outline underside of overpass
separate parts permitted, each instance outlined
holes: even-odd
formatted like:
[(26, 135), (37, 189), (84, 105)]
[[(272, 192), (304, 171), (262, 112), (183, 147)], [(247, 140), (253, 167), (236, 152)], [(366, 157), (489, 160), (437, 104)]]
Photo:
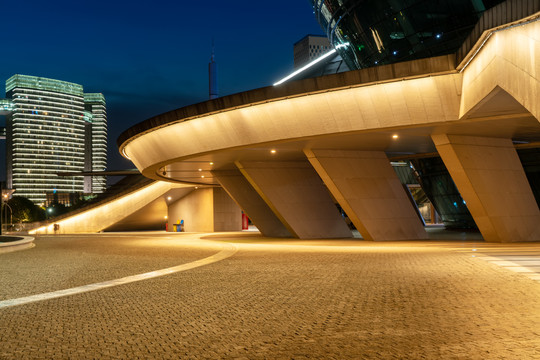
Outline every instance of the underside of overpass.
[(427, 235), (408, 195), (390, 164), (395, 159), (410, 159), (420, 183), (435, 205), (435, 187), (444, 198), (446, 189), (433, 175), (434, 163), (422, 160), (436, 158), (459, 199), (453, 205), (463, 208), (488, 242), (540, 241), (540, 211), (534, 197), (538, 195), (538, 150), (540, 142), (540, 61), (540, 12), (485, 32), (461, 59), (451, 55), (393, 64), (293, 82), (224, 97), (165, 113), (128, 129), (118, 140), (121, 153), (132, 160), (143, 175), (156, 181), (135, 191), (37, 229), (37, 233), (73, 233), (166, 227), (173, 231), (182, 221), (185, 231), (224, 231), (241, 229), (241, 210), (247, 214), (263, 235), (305, 238), (350, 238), (351, 233), (336, 205), (345, 213), (364, 238), (377, 241), (388, 240), (423, 239)]
[(150, 119), (127, 130), (118, 140), (121, 152), (134, 162), (143, 175), (156, 180), (195, 185), (223, 186), (265, 235), (288, 234), (301, 238), (339, 238), (351, 236), (335, 206), (334, 201), (343, 209), (364, 238), (374, 240), (422, 239), (427, 236), (388, 159), (396, 157), (420, 158), (424, 153), (439, 156), (484, 239), (491, 242), (540, 241), (540, 212), (531, 188), (537, 188), (539, 184), (530, 184), (515, 147), (537, 148), (540, 143), (540, 61), (540, 12), (526, 18), (486, 31), (460, 62), (452, 55), (400, 63), (287, 83), (237, 94), (182, 108)]
[(123, 187), (121, 193), (107, 196), (95, 203), (60, 217), (54, 218), (45, 224), (29, 231), (30, 234), (64, 234), (87, 233), (121, 231), (134, 231), (175, 229), (175, 224), (183, 221), (183, 231), (236, 231), (241, 229), (241, 211), (235, 203), (225, 193), (221, 188), (212, 186), (196, 186), (159, 181), (146, 181), (142, 183)]

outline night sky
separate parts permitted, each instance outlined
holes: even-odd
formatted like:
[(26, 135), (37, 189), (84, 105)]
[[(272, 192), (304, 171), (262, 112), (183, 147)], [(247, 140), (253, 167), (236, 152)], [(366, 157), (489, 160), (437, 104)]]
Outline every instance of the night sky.
[[(107, 102), (109, 133), (109, 170), (134, 168), (130, 162), (119, 155), (116, 140), (120, 133), (134, 124), (161, 113), (208, 99), (208, 66), (213, 38), (218, 66), (219, 96), (226, 95), (270, 85), (293, 70), (293, 44), (308, 34), (322, 34), (308, 0), (282, 1), (168, 1), (158, 0), (141, 2), (68, 0), (56, 1), (31, 0), (3, 2), (0, 24), (2, 36), (2, 55), (0, 59), (0, 98), (5, 95), (5, 80), (15, 73), (52, 78), (81, 84), (86, 92), (102, 92)], [(0, 166), (0, 178), (5, 179), (5, 165)]]

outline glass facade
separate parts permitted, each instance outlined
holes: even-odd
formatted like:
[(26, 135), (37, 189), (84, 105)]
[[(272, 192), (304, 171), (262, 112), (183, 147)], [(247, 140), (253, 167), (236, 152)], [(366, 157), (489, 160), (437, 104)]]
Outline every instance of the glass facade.
[[(454, 183), (441, 158), (436, 157), (432, 158), (418, 159), (411, 160), (422, 188), (440, 215), (447, 228), (464, 229), (477, 229), (476, 225), (464, 201)], [(536, 202), (540, 207), (540, 149), (536, 148), (518, 149), (517, 152), (531, 188), (535, 197)]]
[(540, 208), (540, 148), (531, 148), (529, 149), (518, 149), (517, 152), (525, 172), (534, 195), (537, 203)]
[(417, 176), (410, 162), (399, 161), (401, 162), (392, 162), (391, 164), (401, 183), (408, 192), (414, 201), (417, 209), (425, 224), (435, 224), (439, 223), (439, 216), (436, 211), (429, 198), (420, 185)]
[(315, 15), (330, 41), (351, 69), (357, 69), (415, 59), (443, 55), (456, 52), (473, 28), (484, 11), (504, 1), (503, 0), (336, 0), (311, 0)]
[(431, 202), (447, 228), (452, 229), (477, 229), (476, 224), (465, 203), (453, 181), (441, 158), (437, 157), (432, 158), (416, 159), (410, 161), (417, 175), (420, 185)]
[[(85, 132), (94, 117), (100, 118), (99, 112), (91, 117), (85, 112), (85, 99), (82, 86), (75, 84), (51, 79), (22, 75), (15, 75), (6, 81), (6, 95), (13, 102), (13, 109), (7, 117), (7, 186), (16, 190), (15, 195), (27, 197), (37, 204), (45, 203), (47, 193), (80, 193), (84, 191), (84, 177), (58, 177), (57, 172), (80, 172), (84, 170), (86, 153), (94, 151), (87, 145)], [(105, 123), (105, 135), (100, 129), (98, 146), (102, 146), (103, 135), (106, 140), (106, 116), (100, 121)], [(103, 154), (106, 160), (106, 143)]]

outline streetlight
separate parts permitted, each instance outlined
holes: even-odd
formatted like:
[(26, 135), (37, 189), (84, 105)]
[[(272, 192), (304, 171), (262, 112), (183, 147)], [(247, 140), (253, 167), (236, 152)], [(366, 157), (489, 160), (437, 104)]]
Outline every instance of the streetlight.
[[(10, 212), (10, 223), (8, 224), (12, 225), (12, 221), (13, 211), (10, 205), (6, 202), (4, 202), (3, 205), (7, 206), (9, 208)], [(10, 228), (8, 227), (7, 226), (7, 212), (5, 212), (5, 219), (6, 229)], [(7, 195), (4, 195), (4, 197), (7, 197)]]

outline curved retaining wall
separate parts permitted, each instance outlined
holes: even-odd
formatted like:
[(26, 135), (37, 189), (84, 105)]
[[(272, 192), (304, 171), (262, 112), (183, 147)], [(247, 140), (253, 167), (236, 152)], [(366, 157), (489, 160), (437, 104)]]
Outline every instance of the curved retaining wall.
[(6, 242), (2, 242), (2, 238), (0, 235), (0, 254), (10, 252), (31, 248), (35, 246), (34, 242), (34, 237), (24, 236), (16, 236), (16, 238), (20, 238), (20, 240), (10, 241)]

